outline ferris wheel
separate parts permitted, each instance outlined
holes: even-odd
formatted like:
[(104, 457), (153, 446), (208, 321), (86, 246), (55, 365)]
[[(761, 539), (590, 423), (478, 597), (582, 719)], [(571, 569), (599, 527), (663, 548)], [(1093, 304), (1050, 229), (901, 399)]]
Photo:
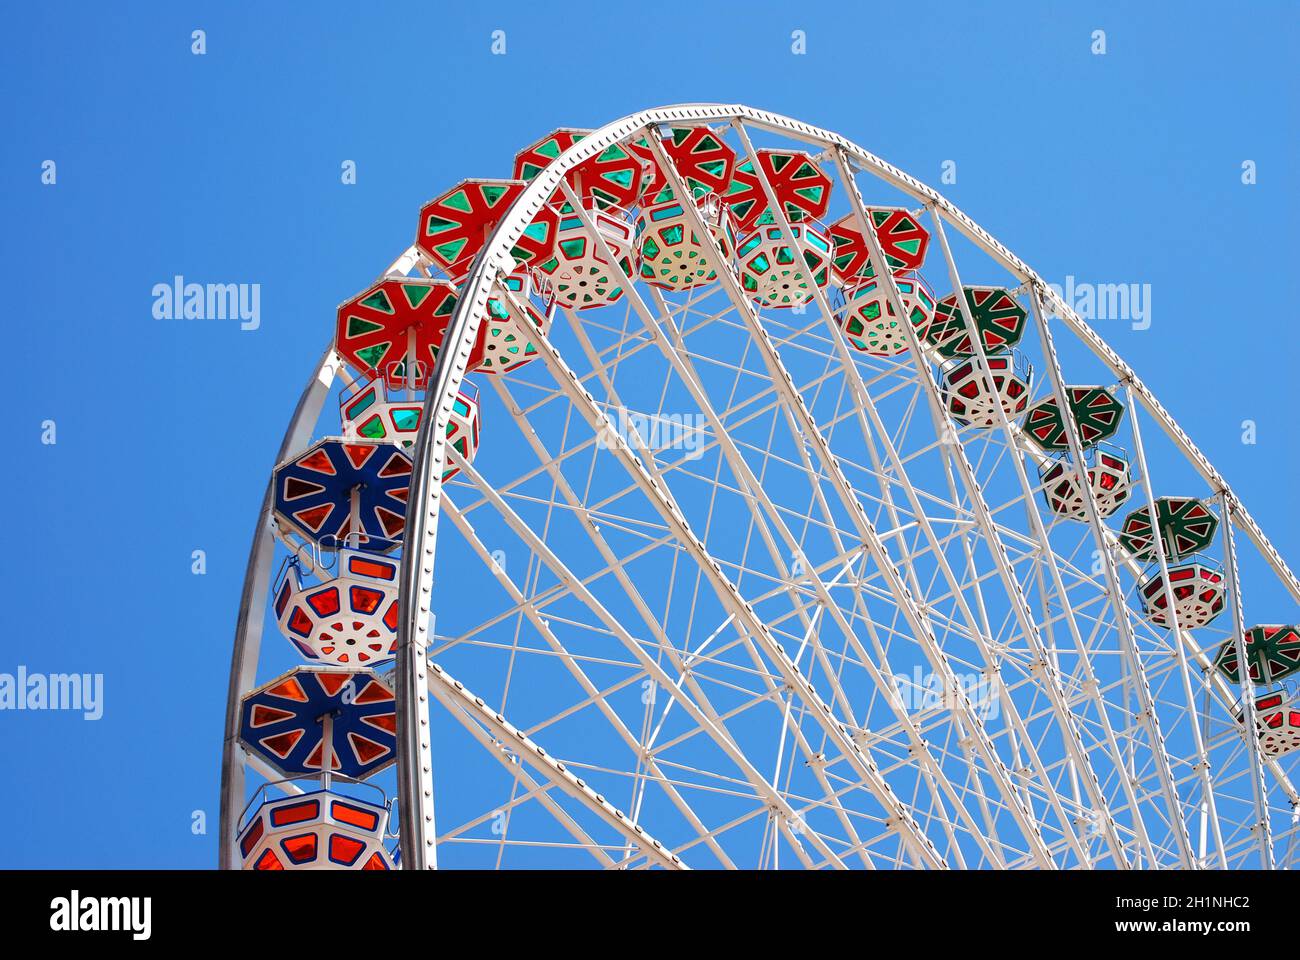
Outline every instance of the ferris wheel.
[(379, 278), (342, 303), (288, 426), (258, 519), (237, 622), (223, 749), (221, 866), (254, 869), (593, 866), (607, 868), (1214, 868), (1291, 866), (1297, 852), (1295, 762), (1300, 753), (1300, 584), (1225, 481), (1134, 373), (1041, 277), (937, 192), (838, 135), (784, 117), (737, 105), (684, 105), (641, 112), (594, 130), (556, 129), (488, 172), (445, 189), (420, 209), (413, 242)]

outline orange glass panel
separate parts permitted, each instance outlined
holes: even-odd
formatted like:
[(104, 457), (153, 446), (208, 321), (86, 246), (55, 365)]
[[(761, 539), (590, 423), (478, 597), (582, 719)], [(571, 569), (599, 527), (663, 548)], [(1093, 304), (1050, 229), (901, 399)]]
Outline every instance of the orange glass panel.
[(322, 689), (330, 696), (335, 696), (342, 687), (350, 680), (352, 675), (347, 673), (321, 673), (317, 675), (317, 679)]
[(388, 713), (361, 718), (363, 722), (394, 735), (396, 731), (396, 724), (395, 713)]
[(384, 592), (375, 589), (353, 585), (350, 590), (350, 601), (352, 609), (356, 612), (368, 615), (375, 612), (384, 598)]
[(378, 826), (379, 818), (375, 812), (367, 810), (339, 801), (333, 801), (331, 808), (331, 816), (340, 822), (359, 827), (365, 830), (373, 830)]
[(298, 464), (307, 469), (332, 475), (336, 472), (333, 464), (325, 450), (319, 450), (301, 459)]
[(371, 680), (369, 684), (357, 695), (354, 701), (357, 704), (365, 704), (390, 701), (394, 699), (393, 693), (377, 681)]
[(396, 572), (396, 565), (354, 556), (349, 559), (349, 572), (356, 574), (390, 581), (394, 579)]
[(390, 748), (360, 735), (349, 732), (348, 738), (357, 757), (361, 763), (365, 764), (390, 752)]
[(338, 591), (336, 587), (331, 587), (319, 591), (307, 597), (307, 602), (320, 617), (328, 617), (337, 613), (340, 608), (340, 600)]
[(309, 862), (316, 859), (318, 854), (317, 847), (317, 836), (313, 833), (287, 838), (281, 841), (281, 845), (293, 863), (298, 864)]
[(303, 637), (309, 637), (312, 629), (312, 622), (300, 606), (295, 606), (290, 616), (288, 626), (293, 632)]
[[(308, 768), (319, 769), (322, 763), (323, 744), (323, 740), (318, 742), (307, 758), (304, 762), (304, 766)], [(341, 763), (335, 750), (331, 756), (331, 770), (336, 770), (341, 769)]]
[(265, 738), (260, 741), (263, 746), (282, 759), (286, 758), (304, 734), (304, 730), (300, 728), (280, 735)]
[(299, 702), (305, 702), (308, 698), (296, 678), (291, 677), (267, 691), (268, 695), (275, 696)]
[(284, 866), (272, 850), (267, 849), (259, 858), (254, 867), (257, 870), (283, 870)]
[(290, 711), (274, 708), (261, 704), (254, 704), (250, 716), (250, 726), (256, 728), (292, 718), (294, 714)]
[(332, 503), (319, 506), (295, 512), (292, 516), (299, 521), (309, 530), (314, 533), (318, 533), (335, 509)]
[(240, 842), (241, 853), (244, 857), (248, 856), (250, 852), (260, 840), (264, 832), (264, 825), (260, 815), (254, 822), (251, 827), (244, 835)]
[(277, 827), (285, 826), (313, 819), (319, 815), (320, 809), (319, 800), (311, 800), (274, 809), (271, 813), (271, 820), (272, 826)]
[(329, 845), (330, 859), (335, 862), (350, 867), (359, 857), (365, 846), (362, 842), (352, 838), (337, 834), (332, 834), (329, 839)]
[(346, 444), (343, 447), (344, 452), (355, 468), (360, 469), (374, 454), (378, 448), (374, 446)]

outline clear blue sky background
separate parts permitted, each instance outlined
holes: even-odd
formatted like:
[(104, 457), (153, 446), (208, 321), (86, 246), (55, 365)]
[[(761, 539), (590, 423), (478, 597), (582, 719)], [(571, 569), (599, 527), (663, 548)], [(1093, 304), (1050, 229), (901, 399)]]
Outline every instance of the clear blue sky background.
[[(3, 579), (8, 623), (0, 636), (0, 671), (103, 672), (107, 707), (98, 723), (59, 713), (0, 713), (0, 866), (208, 866), (215, 862), (218, 761), (232, 630), (252, 522), (286, 417), (329, 333), (335, 304), (358, 290), (411, 241), (418, 204), (466, 175), (507, 176), (514, 151), (557, 125), (596, 126), (641, 108), (686, 101), (739, 101), (830, 127), (935, 186), (945, 159), (958, 162), (958, 183), (941, 189), (1047, 278), (1152, 284), (1153, 327), (1141, 333), (1118, 321), (1098, 326), (1229, 479), (1293, 567), (1300, 564), (1296, 493), (1296, 318), (1297, 7), (1296, 3), (770, 3), (691, 5), (684, 30), (665, 24), (667, 8), (582, 0), (548, 4), (218, 3), (72, 4), (52, 1), (8, 6), (0, 19), (0, 269), (12, 296), (3, 327), (11, 362), (6, 372)], [(154, 320), (150, 289), (178, 273), (193, 281), (262, 283), (262, 327)], [(191, 575), (191, 550), (206, 550), (208, 574)], [(57, 161), (57, 186), (40, 184), (42, 161)], [(191, 54), (191, 30), (207, 31), (207, 55)], [(507, 56), (490, 54), (491, 32), (506, 30)], [(1108, 54), (1090, 54), (1092, 30), (1106, 30)], [(1258, 185), (1241, 185), (1241, 162), (1258, 163)], [(1257, 421), (1258, 444), (1242, 445), (1240, 422)], [(358, 184), (340, 185), (342, 161), (357, 162)], [(43, 420), (57, 421), (57, 445), (40, 444)], [(791, 55), (791, 31), (806, 31), (807, 55)], [(191, 833), (193, 810), (207, 811), (209, 833)], [(1262, 608), (1277, 592), (1263, 584), (1247, 600)]]

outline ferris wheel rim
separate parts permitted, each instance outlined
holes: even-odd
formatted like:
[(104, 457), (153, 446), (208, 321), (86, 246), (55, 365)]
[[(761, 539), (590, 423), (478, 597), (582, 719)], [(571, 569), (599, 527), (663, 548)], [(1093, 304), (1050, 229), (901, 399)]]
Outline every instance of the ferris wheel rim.
[[(484, 304), (498, 273), (510, 272), (509, 250), (532, 216), (562, 182), (564, 174), (605, 147), (662, 124), (737, 122), (842, 151), (856, 164), (926, 204), (1022, 282), (1033, 284), (1047, 304), (1140, 401), (1212, 488), (1233, 506), (1227, 519), (1241, 527), (1292, 594), (1300, 601), (1300, 584), (1222, 478), (1123, 360), (1030, 268), (937, 192), (836, 134), (782, 116), (737, 105), (687, 104), (641, 111), (602, 127), (566, 150), (531, 183), (492, 232), (472, 266), (447, 332), (450, 348), (440, 352), (426, 396), (423, 423), (416, 445), (416, 465), (402, 566), (402, 587), (405, 596), (427, 596), (436, 544), (436, 511), (419, 509), (438, 497), (435, 464), (426, 462), (432, 448), (424, 434), (431, 431), (437, 440), (437, 408), (445, 408), (456, 394)], [(426, 658), (411, 656), (411, 634), (420, 628), (415, 622), (429, 612), (424, 604), (407, 604), (399, 629), (398, 676), (417, 673)], [(340, 360), (328, 349), (290, 422), (279, 460), (294, 447), (291, 437), (301, 433), (304, 407), (330, 379)], [(242, 606), (231, 675), (231, 695), (236, 697), (248, 668), (249, 613)], [(419, 794), (420, 784), (403, 783), (401, 769), (410, 770), (414, 741), (399, 736), (399, 791), (403, 796)], [(255, 571), (264, 572), (255, 537), (243, 600), (255, 597)], [(413, 246), (401, 255), (386, 275), (404, 275), (419, 255)], [(401, 702), (418, 698), (419, 684), (398, 692), (400, 725), (404, 730)], [(404, 865), (419, 860), (414, 851), (408, 859), (407, 838), (417, 835), (402, 826)], [(223, 802), (232, 760), (223, 756)], [(226, 747), (238, 749), (228, 721)], [(223, 816), (222, 858), (229, 855)], [(404, 802), (400, 807), (404, 818), (413, 807)], [(265, 504), (261, 516), (270, 516)]]
[[(641, 111), (603, 126), (570, 146), (536, 176), (499, 222), (474, 261), (454, 313), (426, 395), (425, 425), (434, 432), (426, 438), (424, 426), (416, 443), (415, 482), (412, 487), (407, 532), (409, 549), (403, 552), (402, 583), (405, 596), (422, 598), (431, 594), (437, 520), (437, 489), (431, 495), (424, 489), (442, 461), (442, 435), (445, 418), (463, 378), (467, 360), (494, 280), (514, 267), (508, 253), (529, 222), (562, 184), (566, 173), (608, 147), (656, 127), (675, 123), (747, 123), (801, 140), (841, 150), (877, 176), (933, 207), (937, 218), (942, 217), (1043, 299), (1131, 391), (1136, 391), (1147, 410), (1226, 503), (1239, 504), (1227, 484), (1123, 360), (1050, 289), (1038, 274), (936, 191), (842, 137), (794, 119), (740, 105), (689, 104)], [(422, 810), (408, 802), (401, 805), (403, 862), (420, 866), (433, 856), (433, 840), (424, 833), (425, 825), (433, 823), (432, 788), (428, 765), (411, 762), (429, 747), (416, 742), (429, 725), (410, 710), (399, 710), (399, 765), (399, 794), (409, 801), (424, 798)], [(399, 704), (417, 702), (423, 694), (428, 611), (422, 604), (408, 604), (400, 621), (398, 647)], [(1244, 529), (1296, 599), (1300, 601), (1300, 584), (1243, 506), (1239, 510)], [(1176, 834), (1186, 850), (1186, 828)], [(442, 421), (433, 418), (437, 408), (445, 412)], [(1171, 789), (1165, 762), (1165, 790)], [(423, 846), (417, 848), (416, 836), (425, 838)], [(1181, 817), (1181, 812), (1171, 808), (1170, 816)], [(1172, 808), (1176, 799), (1166, 794)]]

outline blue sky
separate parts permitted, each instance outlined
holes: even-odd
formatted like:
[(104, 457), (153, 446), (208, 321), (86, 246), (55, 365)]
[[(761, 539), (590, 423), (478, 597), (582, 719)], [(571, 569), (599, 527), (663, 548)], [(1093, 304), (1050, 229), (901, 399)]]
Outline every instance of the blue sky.
[[(105, 674), (105, 716), (94, 723), (65, 713), (0, 713), (0, 816), (21, 828), (0, 848), (0, 866), (208, 866), (215, 862), (218, 761), (232, 630), (252, 522), (287, 415), (330, 331), (334, 307), (366, 283), (410, 242), (419, 204), (464, 176), (506, 176), (515, 150), (557, 126), (595, 126), (642, 108), (687, 101), (743, 102), (831, 128), (936, 187), (944, 160), (957, 162), (957, 182), (940, 189), (1047, 278), (1152, 284), (1152, 327), (1099, 321), (1098, 327), (1230, 481), (1293, 568), (1300, 564), (1293, 441), (1297, 209), (1296, 13), (1293, 3), (965, 3), (696, 5), (688, 31), (670, 31), (652, 9), (577, 0), (562, 4), (449, 5), (140, 3), (112, 9), (56, 2), (10, 6), (1, 17), (0, 265), (15, 297), (6, 326), (18, 361), (8, 370), (5, 581), (9, 613), (0, 669)], [(199, 282), (261, 283), (261, 327), (154, 320), (150, 290), (178, 274)], [(192, 550), (206, 551), (207, 575), (191, 574)], [(507, 55), (491, 55), (492, 31), (505, 30)], [(1258, 443), (1241, 443), (1242, 420), (1257, 422)], [(207, 811), (207, 835), (191, 832), (192, 811)], [(206, 30), (206, 55), (191, 53), (192, 30)], [(340, 184), (343, 161), (356, 161), (357, 184)], [(1089, 52), (1095, 29), (1106, 30), (1107, 54)], [(1242, 161), (1255, 161), (1258, 183), (1242, 185)], [(56, 421), (57, 444), (40, 443), (44, 420)], [(805, 31), (807, 54), (791, 54), (792, 31)], [(57, 163), (57, 183), (41, 184), (45, 160)], [(1262, 582), (1251, 602), (1278, 596)]]

